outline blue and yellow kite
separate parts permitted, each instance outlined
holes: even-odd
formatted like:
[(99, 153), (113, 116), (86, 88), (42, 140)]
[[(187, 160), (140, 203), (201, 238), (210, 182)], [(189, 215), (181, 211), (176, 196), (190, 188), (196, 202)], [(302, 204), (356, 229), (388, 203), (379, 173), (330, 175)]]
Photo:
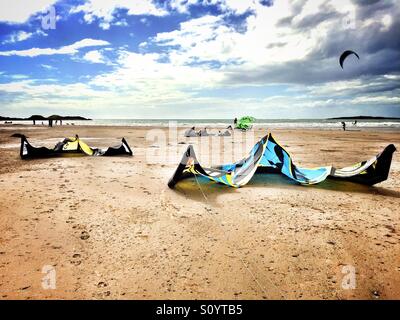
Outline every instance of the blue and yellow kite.
[(204, 168), (198, 162), (192, 145), (190, 145), (184, 154), (180, 163), (173, 176), (167, 185), (172, 189), (182, 179), (195, 175), (202, 176), (210, 180), (233, 187), (241, 187), (248, 183), (255, 173), (281, 173), (300, 184), (307, 185), (316, 184), (321, 182), (328, 178), (333, 178), (356, 182), (361, 184), (372, 185), (383, 181), (387, 179), (389, 172), (393, 153), (396, 149), (393, 144), (388, 145), (381, 153), (373, 157), (367, 161), (360, 162), (352, 166), (339, 169), (331, 166), (327, 166), (309, 169), (299, 167), (294, 164), (290, 155), (269, 133), (258, 142), (254, 146), (247, 157), (238, 162), (232, 163), (210, 168)]

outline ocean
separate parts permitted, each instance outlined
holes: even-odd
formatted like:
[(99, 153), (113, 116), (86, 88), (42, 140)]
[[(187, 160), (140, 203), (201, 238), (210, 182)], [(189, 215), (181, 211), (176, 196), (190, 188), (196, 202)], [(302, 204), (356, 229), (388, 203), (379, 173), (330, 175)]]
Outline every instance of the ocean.
[[(357, 119), (357, 125), (353, 124), (355, 119), (338, 120), (326, 119), (256, 119), (254, 127), (283, 128), (313, 128), (330, 129), (341, 128), (341, 120), (346, 123), (347, 128), (377, 128), (400, 129), (400, 120), (394, 119), (371, 119), (361, 120)], [(93, 125), (116, 126), (157, 126), (166, 127), (175, 123), (180, 127), (190, 127), (194, 126), (197, 128), (225, 128), (230, 125), (233, 125), (233, 120), (229, 119), (95, 119), (91, 121), (63, 121), (63, 125)], [(25, 124), (32, 125), (32, 121), (14, 121), (13, 124)], [(41, 126), (41, 121), (37, 121), (36, 124)], [(48, 124), (45, 120), (44, 125)]]
[[(353, 127), (380, 128), (400, 128), (400, 120), (388, 119), (379, 119), (357, 120), (357, 125), (353, 125), (355, 120), (350, 119), (342, 120), (312, 119), (257, 119), (254, 125), (255, 127), (284, 128), (339, 128), (342, 126), (340, 121), (344, 121), (349, 128)], [(119, 126), (161, 126), (168, 127), (170, 123), (175, 123), (181, 127), (189, 127), (194, 126), (197, 128), (207, 127), (212, 128), (224, 128), (233, 124), (233, 120), (227, 119), (96, 119), (91, 121), (70, 121), (77, 125), (96, 125)]]

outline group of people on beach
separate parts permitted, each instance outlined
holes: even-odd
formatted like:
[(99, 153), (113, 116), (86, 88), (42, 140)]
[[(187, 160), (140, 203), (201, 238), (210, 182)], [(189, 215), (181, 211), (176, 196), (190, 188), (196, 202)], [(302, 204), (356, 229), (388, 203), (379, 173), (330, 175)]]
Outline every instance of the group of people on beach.
[(237, 118), (235, 118), (233, 122), (234, 123), (234, 127), (231, 126), (233, 125), (230, 125), (224, 129), (226, 130), (223, 132), (219, 129), (217, 134), (211, 133), (208, 132), (206, 126), (202, 129), (196, 130), (195, 126), (194, 126), (189, 129), (185, 131), (185, 137), (193, 137), (212, 136), (216, 136), (214, 135), (221, 136), (231, 136), (233, 131), (236, 126), (237, 122)]
[[(215, 136), (215, 134), (211, 133), (208, 132), (206, 128), (201, 129), (197, 131), (196, 132), (196, 128), (194, 126), (189, 129), (185, 131), (185, 137), (194, 137), (211, 136)], [(217, 136), (231, 136), (231, 132), (227, 129), (233, 130), (232, 126), (228, 126), (224, 132), (221, 132), (221, 130), (218, 130), (218, 132)]]
[[(343, 120), (341, 123), (342, 125), (343, 131), (346, 131), (346, 124)], [(354, 127), (355, 126), (357, 125), (357, 120), (356, 120), (352, 123)]]

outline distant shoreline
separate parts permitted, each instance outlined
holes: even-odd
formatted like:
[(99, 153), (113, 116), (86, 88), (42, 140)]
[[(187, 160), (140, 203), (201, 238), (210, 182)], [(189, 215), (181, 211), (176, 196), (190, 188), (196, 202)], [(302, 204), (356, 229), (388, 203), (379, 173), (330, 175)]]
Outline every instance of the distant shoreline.
[(327, 118), (327, 120), (366, 120), (400, 120), (400, 117), (389, 117), (371, 116), (355, 116), (353, 117), (339, 117)]
[(0, 121), (32, 121), (34, 120), (39, 121), (43, 120), (44, 121), (49, 120), (53, 120), (72, 121), (91, 121), (92, 119), (87, 118), (80, 116), (57, 116), (57, 118), (52, 119), (52, 116), (49, 117), (35, 118), (30, 117), (28, 118), (8, 117), (0, 116)]

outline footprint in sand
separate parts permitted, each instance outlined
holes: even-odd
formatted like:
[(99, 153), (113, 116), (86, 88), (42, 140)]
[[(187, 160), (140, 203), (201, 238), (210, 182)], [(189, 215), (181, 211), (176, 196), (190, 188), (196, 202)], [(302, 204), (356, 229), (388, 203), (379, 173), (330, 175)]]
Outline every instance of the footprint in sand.
[(83, 240), (85, 240), (89, 239), (90, 236), (88, 232), (86, 231), (82, 231), (81, 234), (80, 238)]
[(80, 265), (82, 261), (78, 259), (82, 256), (80, 254), (76, 253), (77, 254), (73, 254), (72, 258), (74, 259), (70, 261), (70, 263), (76, 266)]

